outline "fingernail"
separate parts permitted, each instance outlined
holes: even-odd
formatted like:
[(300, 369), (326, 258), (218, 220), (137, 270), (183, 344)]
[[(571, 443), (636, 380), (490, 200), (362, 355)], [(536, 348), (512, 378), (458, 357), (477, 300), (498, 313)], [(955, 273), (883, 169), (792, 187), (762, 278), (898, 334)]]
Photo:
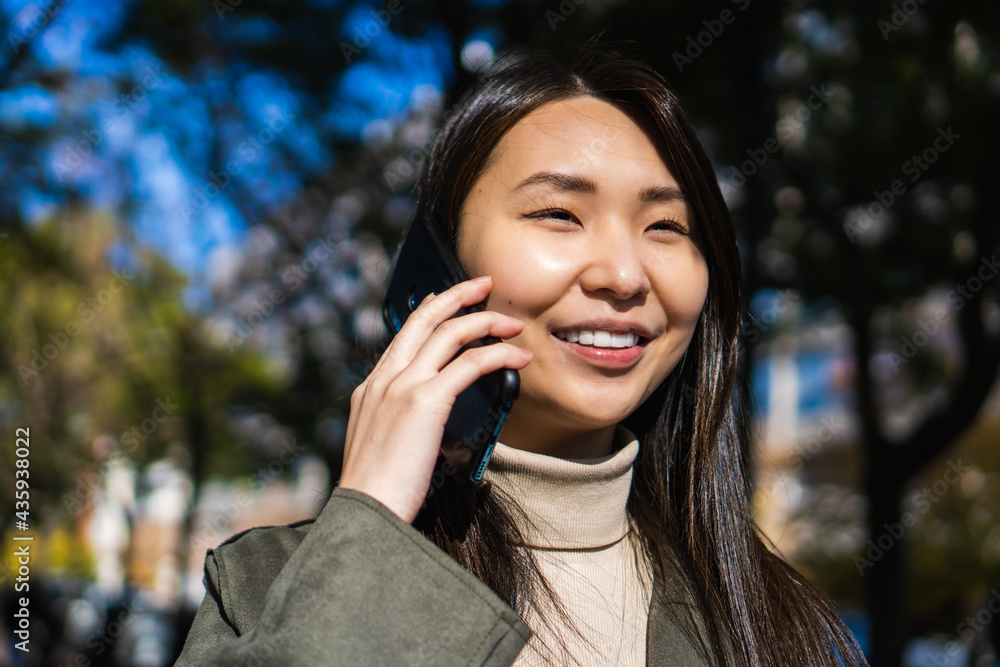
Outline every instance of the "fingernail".
[(481, 277), (474, 278), (472, 281), (473, 283), (482, 284), (490, 281), (492, 277), (488, 276), (479, 276)]

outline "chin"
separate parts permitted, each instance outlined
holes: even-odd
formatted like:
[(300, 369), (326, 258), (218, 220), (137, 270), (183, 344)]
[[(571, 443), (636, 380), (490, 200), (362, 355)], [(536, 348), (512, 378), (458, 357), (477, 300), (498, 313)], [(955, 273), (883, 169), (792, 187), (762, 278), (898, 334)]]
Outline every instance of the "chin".
[(582, 402), (573, 406), (561, 405), (553, 406), (553, 409), (562, 412), (568, 419), (589, 429), (598, 429), (618, 424), (634, 412), (636, 408), (632, 406), (609, 406), (605, 403), (598, 405), (592, 403), (588, 404), (599, 409), (580, 411), (580, 405), (586, 406), (589, 402)]

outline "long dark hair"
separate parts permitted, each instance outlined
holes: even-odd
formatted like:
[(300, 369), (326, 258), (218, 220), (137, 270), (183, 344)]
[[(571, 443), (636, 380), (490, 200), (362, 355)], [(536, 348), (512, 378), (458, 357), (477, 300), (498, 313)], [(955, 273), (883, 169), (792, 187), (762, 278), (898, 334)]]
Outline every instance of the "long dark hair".
[[(738, 334), (743, 315), (740, 259), (732, 222), (708, 156), (666, 82), (647, 65), (606, 49), (590, 46), (573, 58), (542, 56), (512, 59), (490, 69), (451, 109), (430, 152), (418, 185), (417, 215), (436, 221), (448, 238), (455, 239), (463, 205), (473, 185), (490, 164), (499, 141), (523, 116), (551, 101), (589, 95), (611, 103), (644, 120), (696, 215), (697, 240), (709, 268), (708, 294), (700, 319), (684, 358), (640, 408), (623, 422), (641, 441), (627, 507), (639, 545), (654, 567), (657, 594), (677, 625), (721, 665), (839, 665), (865, 664), (855, 642), (826, 598), (766, 546), (751, 515), (747, 451), (750, 417), (746, 402), (735, 400), (739, 346)], [(565, 613), (527, 550), (514, 545), (522, 543), (514, 517), (521, 512), (515, 501), (488, 485), (479, 488), (448, 484), (431, 496), (413, 525), (520, 612), (546, 594)], [(694, 606), (701, 620), (693, 620), (682, 611)]]

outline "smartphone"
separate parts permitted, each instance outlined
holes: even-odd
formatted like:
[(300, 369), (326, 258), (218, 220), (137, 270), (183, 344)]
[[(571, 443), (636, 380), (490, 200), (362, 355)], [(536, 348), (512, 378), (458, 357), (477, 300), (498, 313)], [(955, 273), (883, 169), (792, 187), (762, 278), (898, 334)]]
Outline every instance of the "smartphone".
[[(481, 377), (457, 397), (446, 425), (441, 451), (442, 457), (454, 466), (453, 473), (476, 484), (480, 483), (505, 421), (519, 393), (519, 373), (512, 369), (500, 369)], [(395, 335), (411, 313), (429, 293), (439, 293), (468, 278), (454, 251), (434, 224), (425, 218), (418, 217), (412, 221), (395, 258), (383, 305), (383, 318), (388, 329)], [(485, 337), (463, 347), (458, 354), (468, 348), (500, 342), (496, 337)], [(456, 316), (484, 310), (480, 303), (457, 311)]]

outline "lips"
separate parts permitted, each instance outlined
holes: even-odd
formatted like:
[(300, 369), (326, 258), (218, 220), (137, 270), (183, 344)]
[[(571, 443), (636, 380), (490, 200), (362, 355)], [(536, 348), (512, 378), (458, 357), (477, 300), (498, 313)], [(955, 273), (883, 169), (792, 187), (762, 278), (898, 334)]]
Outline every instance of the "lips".
[(553, 327), (550, 332), (559, 341), (558, 346), (577, 358), (585, 359), (589, 364), (610, 369), (625, 369), (634, 365), (643, 354), (646, 346), (653, 337), (651, 330), (641, 323), (620, 319), (602, 318), (577, 322)]
[(632, 367), (642, 357), (647, 347), (643, 344), (638, 344), (623, 348), (605, 347), (596, 347), (592, 345), (583, 345), (575, 343), (553, 336), (557, 346), (568, 354), (578, 359), (585, 360), (587, 364), (607, 369), (622, 370)]

